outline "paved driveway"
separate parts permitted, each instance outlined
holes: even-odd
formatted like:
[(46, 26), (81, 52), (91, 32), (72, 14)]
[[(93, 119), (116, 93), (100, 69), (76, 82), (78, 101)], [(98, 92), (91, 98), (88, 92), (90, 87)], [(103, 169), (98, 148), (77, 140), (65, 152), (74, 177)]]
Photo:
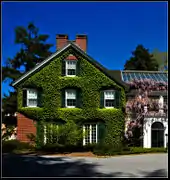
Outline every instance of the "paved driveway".
[(167, 177), (168, 154), (149, 154), (147, 155), (123, 156), (112, 157), (108, 158), (73, 157), (49, 156), (17, 155), (3, 155), (2, 168), (2, 177), (67, 177), (126, 177)]

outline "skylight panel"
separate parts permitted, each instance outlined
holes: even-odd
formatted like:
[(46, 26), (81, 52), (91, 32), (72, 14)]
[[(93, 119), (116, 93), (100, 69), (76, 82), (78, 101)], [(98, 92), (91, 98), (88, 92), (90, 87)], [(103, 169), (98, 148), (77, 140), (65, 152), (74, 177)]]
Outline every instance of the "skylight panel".
[(164, 81), (164, 80), (161, 74), (159, 73), (157, 74), (160, 80), (160, 81)]
[(123, 77), (123, 81), (125, 81), (126, 83), (127, 79), (126, 73), (122, 72)]
[(135, 73), (136, 78), (139, 80), (140, 80), (140, 76), (139, 73)]

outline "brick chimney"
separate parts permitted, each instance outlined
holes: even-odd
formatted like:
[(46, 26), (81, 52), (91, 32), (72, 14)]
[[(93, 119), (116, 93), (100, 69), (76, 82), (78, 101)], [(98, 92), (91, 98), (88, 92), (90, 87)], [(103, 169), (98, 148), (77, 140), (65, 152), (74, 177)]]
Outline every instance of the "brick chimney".
[(68, 40), (68, 35), (62, 34), (57, 34), (56, 39), (57, 43), (56, 41), (57, 47), (56, 46), (57, 50), (61, 49), (62, 48), (67, 44)]
[(87, 48), (87, 35), (76, 35), (76, 39), (75, 43), (84, 51), (86, 52)]

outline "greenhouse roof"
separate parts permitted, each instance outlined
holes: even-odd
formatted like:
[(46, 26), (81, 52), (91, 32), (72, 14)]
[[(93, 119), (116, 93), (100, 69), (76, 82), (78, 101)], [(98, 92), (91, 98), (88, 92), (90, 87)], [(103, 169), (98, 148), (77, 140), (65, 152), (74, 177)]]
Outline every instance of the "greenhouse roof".
[(123, 70), (125, 71), (121, 71), (122, 82), (123, 80), (126, 84), (127, 83), (135, 79), (138, 80), (150, 79), (155, 81), (158, 82), (163, 82), (167, 83), (168, 81), (168, 74), (167, 72), (151, 71), (143, 71)]

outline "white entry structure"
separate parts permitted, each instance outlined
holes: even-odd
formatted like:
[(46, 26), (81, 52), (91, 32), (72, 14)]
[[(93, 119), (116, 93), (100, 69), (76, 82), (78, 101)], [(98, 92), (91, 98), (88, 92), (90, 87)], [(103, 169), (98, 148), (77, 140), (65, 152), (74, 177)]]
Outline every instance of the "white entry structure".
[(143, 130), (143, 146), (144, 148), (159, 147), (166, 147), (168, 142), (168, 118), (166, 117), (145, 117), (144, 121)]

